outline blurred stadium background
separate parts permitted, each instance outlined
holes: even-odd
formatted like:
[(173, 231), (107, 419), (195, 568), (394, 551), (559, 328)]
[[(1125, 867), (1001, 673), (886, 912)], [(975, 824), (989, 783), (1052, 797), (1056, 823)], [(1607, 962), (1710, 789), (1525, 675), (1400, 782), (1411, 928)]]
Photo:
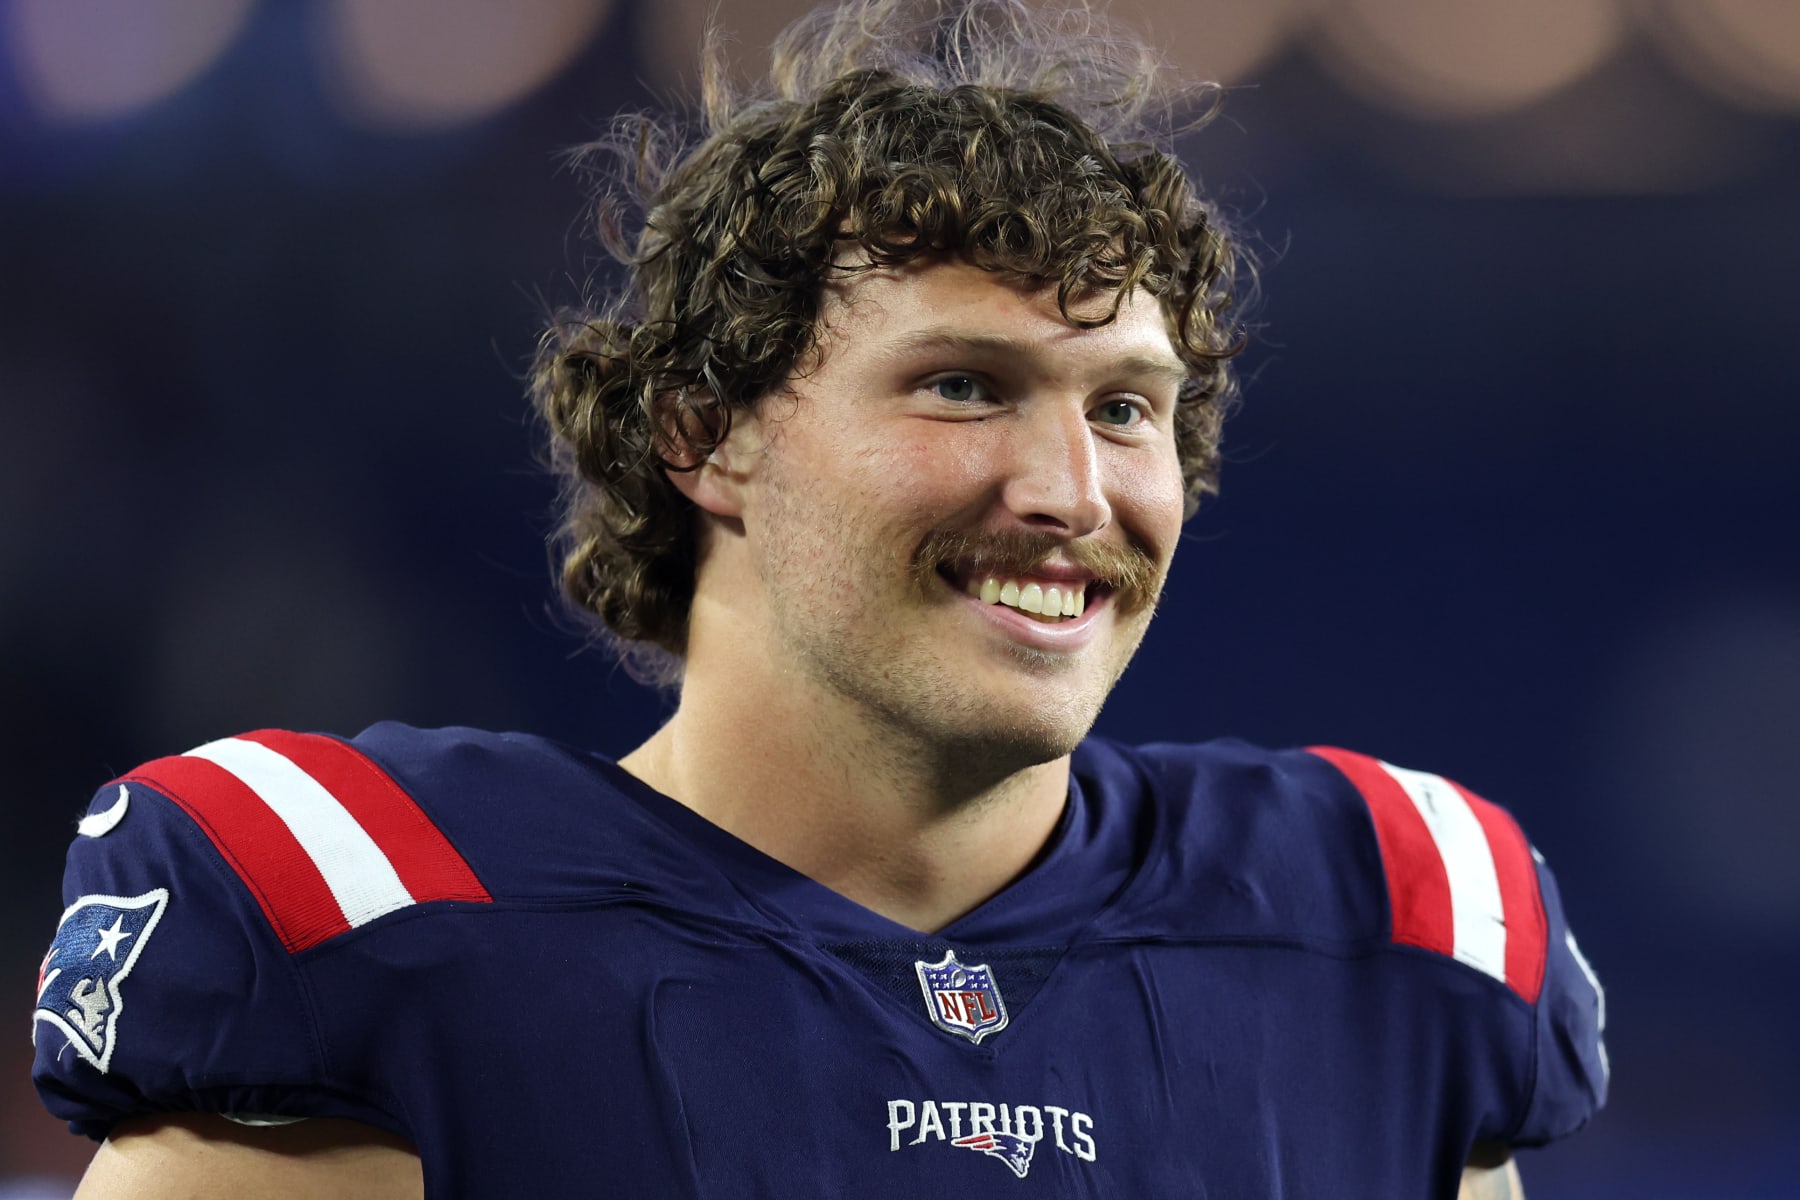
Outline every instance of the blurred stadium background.
[[(1262, 239), (1267, 295), (1221, 498), (1194, 522), (1159, 624), (1101, 729), (1134, 740), (1237, 734), (1278, 745), (1330, 740), (1451, 774), (1515, 809), (1558, 872), (1584, 946), (1610, 987), (1613, 1106), (1581, 1137), (1523, 1161), (1533, 1199), (1800, 1196), (1800, 299), (1800, 6), (1780, 0), (1118, 0), (1186, 70), (1234, 85), (1222, 120), (1184, 146), (1211, 190)], [(553, 606), (543, 541), (552, 506), (517, 383), (544, 303), (572, 299), (595, 257), (576, 220), (581, 194), (554, 154), (690, 78), (702, 0), (0, 0), (0, 882), (0, 963), (20, 1019), (0, 1058), (0, 1195), (65, 1196), (88, 1151), (38, 1109), (25, 1081), (30, 980), (57, 918), (61, 850), (92, 789), (133, 762), (246, 728), (275, 724), (349, 732), (376, 718), (527, 728), (621, 752), (649, 732), (662, 710), (599, 655), (582, 654)], [(789, 0), (722, 0), (747, 60), (800, 6)]]

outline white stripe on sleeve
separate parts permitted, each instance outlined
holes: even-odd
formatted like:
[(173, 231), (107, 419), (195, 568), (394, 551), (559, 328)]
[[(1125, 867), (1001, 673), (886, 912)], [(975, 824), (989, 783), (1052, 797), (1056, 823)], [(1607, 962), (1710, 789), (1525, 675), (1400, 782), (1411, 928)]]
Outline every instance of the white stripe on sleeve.
[[(1596, 1034), (1604, 1035), (1606, 1024), (1606, 1002), (1604, 988), (1576, 941), (1572, 931), (1565, 931), (1565, 944), (1582, 974), (1596, 995), (1597, 1006), (1596, 1017)], [(1610, 1061), (1603, 1037), (1598, 1043), (1598, 1052), (1602, 1073), (1602, 1087), (1610, 1082)]]
[(1506, 939), (1505, 914), (1492, 851), (1478, 818), (1460, 793), (1439, 775), (1399, 768), (1383, 761), (1380, 766), (1399, 783), (1423, 818), (1443, 862), (1450, 889), (1455, 958), (1504, 983)]
[(190, 750), (187, 755), (215, 763), (242, 781), (283, 821), (320, 871), (350, 926), (355, 927), (414, 902), (386, 855), (350, 813), (322, 785), (286, 756), (253, 741), (228, 737)]

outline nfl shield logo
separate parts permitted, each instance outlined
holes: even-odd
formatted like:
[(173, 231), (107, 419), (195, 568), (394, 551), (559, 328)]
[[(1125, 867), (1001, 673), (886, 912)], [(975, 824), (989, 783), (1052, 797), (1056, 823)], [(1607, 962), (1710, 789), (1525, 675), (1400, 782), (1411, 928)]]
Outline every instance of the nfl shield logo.
[(986, 1036), (1004, 1028), (1008, 1022), (1008, 1013), (989, 966), (963, 964), (957, 961), (954, 951), (947, 950), (944, 959), (934, 964), (919, 960), (915, 964), (930, 1018), (939, 1028), (978, 1043)]

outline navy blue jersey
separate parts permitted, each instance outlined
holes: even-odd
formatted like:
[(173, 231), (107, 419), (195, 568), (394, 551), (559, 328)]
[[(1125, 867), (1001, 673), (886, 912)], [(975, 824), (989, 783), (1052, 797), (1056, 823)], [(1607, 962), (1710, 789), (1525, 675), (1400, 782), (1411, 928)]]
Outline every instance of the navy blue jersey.
[(1025, 876), (932, 936), (893, 923), (774, 861), (599, 757), (528, 736), (383, 725), (351, 741), (265, 730), (150, 763), (100, 790), (68, 857), (65, 916), (41, 973), (35, 1015), (36, 1081), (49, 1108), (95, 1138), (129, 1114), (195, 1110), (258, 1117), (340, 1116), (387, 1128), (418, 1146), (429, 1196), (918, 1197), (967, 1186), (1018, 1197), (1449, 1197), (1476, 1140), (1535, 1145), (1575, 1130), (1604, 1100), (1603, 1000), (1565, 924), (1552, 880), (1508, 815), (1444, 779), (1334, 749), (1271, 752), (1235, 742), (1130, 749), (1091, 739), (1076, 752), (1069, 803), (1051, 841)]

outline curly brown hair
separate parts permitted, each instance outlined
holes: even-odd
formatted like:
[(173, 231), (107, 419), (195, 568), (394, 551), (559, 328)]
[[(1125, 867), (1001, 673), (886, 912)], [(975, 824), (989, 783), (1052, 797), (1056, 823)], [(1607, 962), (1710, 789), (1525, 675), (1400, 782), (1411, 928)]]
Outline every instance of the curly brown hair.
[[(609, 136), (574, 153), (596, 183), (596, 222), (603, 244), (628, 270), (626, 289), (607, 302), (558, 313), (541, 339), (530, 387), (550, 430), (553, 467), (564, 481), (563, 583), (568, 596), (621, 640), (666, 651), (676, 668), (685, 649), (698, 550), (695, 512), (665, 475), (703, 461), (727, 434), (732, 416), (780, 389), (814, 349), (825, 282), (849, 273), (945, 255), (1038, 287), (1054, 284), (1064, 318), (1085, 327), (1113, 320), (1125, 296), (1142, 286), (1162, 302), (1174, 348), (1192, 370), (1177, 407), (1176, 433), (1190, 513), (1216, 487), (1220, 423), (1238, 387), (1230, 362), (1243, 341), (1233, 295), (1249, 264), (1171, 152), (1157, 148), (1212, 115), (1215, 86), (1171, 87), (1155, 54), (1081, 6), (1049, 14), (1016, 0), (849, 0), (798, 22), (775, 43), (769, 86), (759, 98), (733, 95), (716, 35), (703, 53), (704, 121), (693, 145), (669, 122), (641, 115), (620, 119)], [(1077, 318), (1069, 306), (1095, 294), (1112, 296), (1110, 312)]]

